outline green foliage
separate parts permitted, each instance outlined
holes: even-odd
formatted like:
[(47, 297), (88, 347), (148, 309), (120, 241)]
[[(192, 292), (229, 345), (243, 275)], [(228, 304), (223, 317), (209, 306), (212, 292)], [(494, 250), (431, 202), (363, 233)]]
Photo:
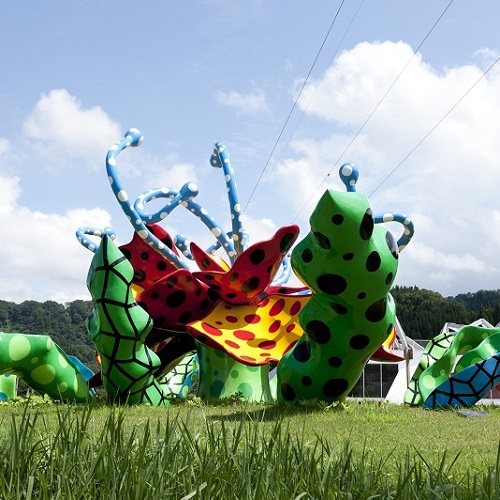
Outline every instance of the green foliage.
[(450, 297), (445, 298), (436, 292), (415, 287), (405, 287), (395, 286), (391, 292), (396, 303), (397, 315), (407, 335), (414, 339), (430, 339), (438, 334), (446, 322), (451, 322), (461, 324), (468, 324), (482, 317), (495, 326), (500, 320), (500, 291), (480, 291), (475, 293), (461, 294), (454, 298)]
[(86, 330), (85, 320), (92, 309), (92, 301), (77, 300), (64, 305), (53, 301), (48, 301), (41, 303), (34, 301), (26, 301), (18, 304), (0, 300), (0, 331), (5, 333), (16, 332), (31, 334), (48, 334), (67, 354), (76, 356), (91, 368), (95, 369), (95, 348)]
[(333, 411), (323, 406), (251, 405), (238, 403), (236, 408), (184, 407), (159, 408), (149, 407), (109, 407), (101, 405), (76, 406), (62, 405), (36, 407), (0, 405), (0, 497), (5, 499), (24, 498), (69, 498), (73, 499), (108, 498), (152, 499), (167, 498), (187, 499), (238, 498), (308, 499), (387, 498), (421, 499), (462, 498), (498, 498), (500, 493), (500, 463), (497, 443), (490, 440), (497, 430), (500, 410), (492, 409), (490, 415), (479, 421), (464, 419), (452, 411), (436, 412), (384, 404), (355, 404)]
[[(431, 339), (438, 333), (446, 322), (468, 324), (482, 317), (495, 326), (500, 320), (500, 290), (483, 290), (473, 293), (460, 294), (455, 297), (444, 297), (436, 292), (415, 287), (407, 287), (395, 286), (391, 292), (397, 305), (397, 315), (408, 336), (415, 339)], [(94, 359), (95, 349), (85, 327), (85, 320), (92, 308), (92, 301), (77, 300), (63, 305), (52, 301), (41, 303), (33, 301), (26, 301), (20, 304), (0, 300), (0, 331), (7, 333), (14, 331), (35, 334), (48, 334), (67, 353), (79, 357), (82, 361), (95, 370), (97, 366)]]

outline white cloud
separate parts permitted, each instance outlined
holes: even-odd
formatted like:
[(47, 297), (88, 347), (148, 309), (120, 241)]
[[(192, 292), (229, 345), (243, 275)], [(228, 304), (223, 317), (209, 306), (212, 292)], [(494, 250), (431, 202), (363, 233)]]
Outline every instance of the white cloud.
[[(484, 70), (474, 65), (450, 68), (432, 68), (420, 53), (416, 55), (364, 127), (360, 129), (413, 54), (411, 47), (402, 42), (369, 43), (365, 42), (340, 55), (317, 88), (317, 82), (309, 83), (300, 102), (308, 115), (318, 117), (332, 129), (330, 137), (317, 141), (300, 139), (292, 143), (293, 153), (276, 171), (285, 205), (301, 207), (331, 170), (331, 178), (326, 179), (337, 189), (344, 190), (337, 173), (341, 163), (352, 160), (361, 169), (357, 189), (367, 195), (382, 183), (370, 200), (375, 212), (398, 211), (407, 213), (415, 222), (415, 239), (402, 255), (400, 284), (413, 284), (451, 294), (491, 287), (500, 288), (500, 270), (498, 266), (498, 238), (498, 220), (493, 217), (493, 210), (498, 210), (498, 159), (500, 155), (500, 102), (497, 97), (500, 91), (500, 70), (494, 68), (468, 93), (469, 89), (479, 80)], [(449, 111), (450, 113), (406, 160), (400, 163)], [(346, 146), (359, 131), (358, 135), (341, 159)], [(462, 101), (450, 112), (451, 108), (463, 97)], [(324, 184), (315, 197), (324, 192)]]
[(24, 134), (31, 144), (37, 155), (46, 161), (48, 167), (55, 170), (71, 168), (76, 159), (87, 168), (98, 169), (102, 167), (103, 157), (109, 148), (122, 137), (124, 131), (121, 126), (112, 120), (99, 105), (86, 109), (77, 98), (64, 89), (57, 89), (41, 95), (33, 110), (24, 122), (23, 129)]
[(233, 90), (229, 92), (218, 91), (215, 95), (217, 102), (225, 106), (234, 108), (240, 113), (244, 114), (269, 113), (269, 108), (265, 94), (261, 89), (254, 90), (256, 91), (245, 93), (241, 93)]
[(31, 210), (18, 204), (18, 198), (21, 192), (18, 178), (0, 177), (0, 233), (3, 237), (0, 247), (0, 262), (9, 263), (2, 268), (2, 299), (18, 302), (28, 299), (43, 301), (48, 300), (66, 301), (76, 298), (90, 298), (85, 286), (85, 281), (92, 254), (78, 243), (75, 234), (77, 228), (84, 225), (103, 227), (110, 225), (110, 216), (106, 211), (96, 208), (91, 210), (83, 209), (69, 210), (63, 214), (45, 213)]

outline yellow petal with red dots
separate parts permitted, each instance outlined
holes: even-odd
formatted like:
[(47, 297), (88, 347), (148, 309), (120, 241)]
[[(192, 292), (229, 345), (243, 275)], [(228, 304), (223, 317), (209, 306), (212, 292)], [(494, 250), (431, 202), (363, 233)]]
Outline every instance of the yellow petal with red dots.
[(209, 315), (202, 320), (189, 324), (188, 328), (191, 335), (202, 343), (225, 351), (236, 360), (248, 365), (262, 365), (271, 362), (278, 362), (282, 357), (297, 341), (304, 333), (298, 321), (298, 315), (311, 296), (296, 296), (270, 295), (258, 305), (237, 305), (219, 302)]

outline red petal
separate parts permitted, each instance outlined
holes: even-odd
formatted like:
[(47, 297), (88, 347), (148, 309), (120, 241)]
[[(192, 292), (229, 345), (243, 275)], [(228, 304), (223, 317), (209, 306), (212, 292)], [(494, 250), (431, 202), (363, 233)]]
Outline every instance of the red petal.
[(299, 234), (299, 226), (291, 225), (279, 229), (270, 240), (257, 243), (251, 246), (239, 255), (231, 269), (225, 273), (217, 270), (193, 273), (195, 277), (218, 292), (224, 301), (233, 304), (246, 304), (260, 301), (261, 295), (268, 287), (284, 257), (290, 249)]
[(224, 272), (228, 270), (225, 268), (210, 255), (200, 248), (197, 244), (193, 242), (190, 244), (190, 248), (193, 258), (197, 264), (200, 270), (205, 271), (219, 271)]
[[(132, 282), (143, 288), (148, 288), (155, 282), (178, 269), (176, 267), (144, 241), (135, 231), (132, 239), (129, 243), (119, 247), (122, 252), (129, 261), (134, 269), (134, 277)], [(147, 226), (151, 232), (169, 248), (178, 255), (177, 249), (173, 244), (172, 239), (162, 227), (156, 224), (152, 224)]]
[(202, 283), (198, 282), (187, 269), (181, 269), (158, 281), (139, 295), (136, 300), (148, 313), (153, 320), (155, 327), (177, 331), (185, 331), (187, 323), (199, 320), (210, 313), (219, 298)]

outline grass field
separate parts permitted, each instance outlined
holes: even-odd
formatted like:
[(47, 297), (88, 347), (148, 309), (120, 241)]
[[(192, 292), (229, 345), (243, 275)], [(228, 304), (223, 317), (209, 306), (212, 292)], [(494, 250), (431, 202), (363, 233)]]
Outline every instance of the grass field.
[(177, 499), (200, 498), (212, 499), (373, 498), (500, 498), (500, 407), (480, 408), (488, 413), (481, 417), (465, 417), (455, 411), (433, 411), (374, 402), (350, 403), (343, 409), (311, 403), (296, 407), (229, 402), (211, 407), (196, 400), (166, 408), (140, 406), (116, 408), (100, 403), (84, 406), (55, 405), (39, 397), (27, 402), (0, 405), (0, 498), (24, 498)]

